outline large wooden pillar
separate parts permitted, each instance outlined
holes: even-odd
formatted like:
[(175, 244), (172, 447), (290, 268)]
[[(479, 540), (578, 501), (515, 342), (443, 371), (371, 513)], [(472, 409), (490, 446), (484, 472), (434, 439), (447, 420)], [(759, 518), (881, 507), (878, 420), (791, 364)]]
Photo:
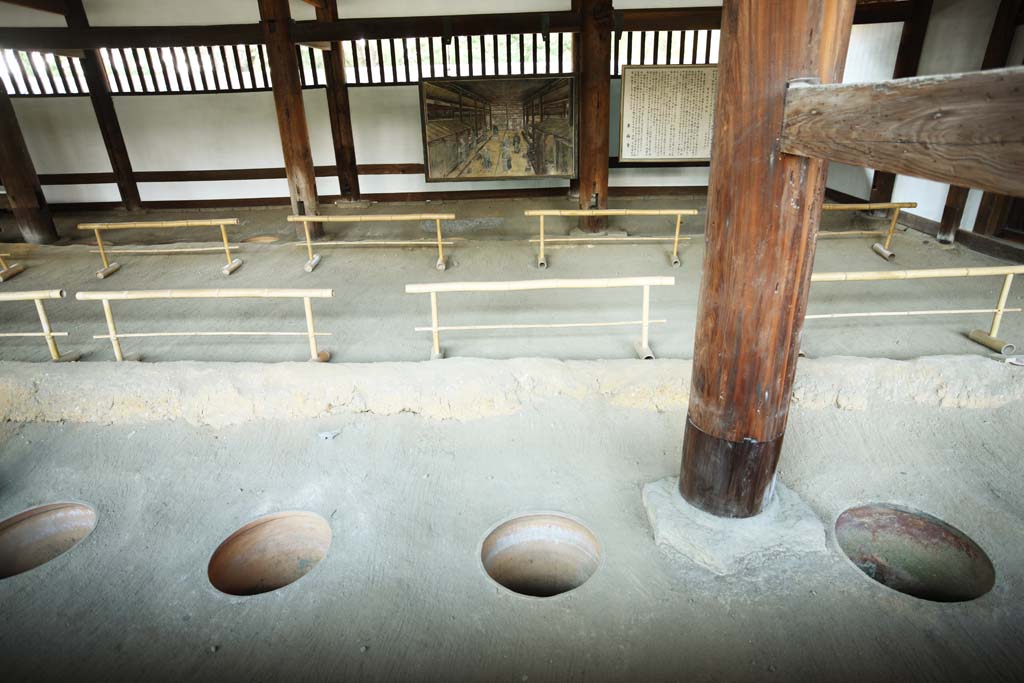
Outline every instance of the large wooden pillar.
[[(580, 70), (577, 85), (579, 89), (579, 208), (607, 208), (608, 190), (611, 35), (613, 16), (612, 0), (580, 0), (582, 26), (580, 40)], [(607, 224), (604, 217), (580, 217), (580, 228), (587, 231), (599, 231)]]
[[(291, 18), (288, 0), (259, 0), (261, 23), (267, 50), (278, 123), (293, 213), (297, 215), (314, 215), (318, 213), (318, 204), (314, 170), (295, 47), (290, 35)], [(323, 232), (318, 223), (311, 226), (319, 237)]]
[[(352, 129), (349, 97), (341, 42), (333, 42), (329, 51), (324, 52), (324, 60), (327, 85), (326, 91), (341, 199), (351, 201), (358, 200), (360, 196), (359, 182)], [(323, 6), (316, 6), (317, 21), (332, 22), (338, 20), (337, 0), (323, 0)]]
[(30, 156), (11, 101), (2, 83), (0, 83), (0, 175), (16, 222), (23, 239), (27, 242), (44, 244), (55, 242), (58, 236), (33, 163)]
[[(904, 22), (892, 77), (895, 79), (912, 77), (917, 75), (932, 8), (933, 0), (912, 0), (912, 13), (910, 18)], [(887, 203), (892, 201), (896, 174), (882, 171), (874, 171), (869, 201), (873, 203)]]
[[(81, 65), (89, 91), (89, 95), (123, 204), (130, 211), (140, 210), (141, 206), (140, 196), (121, 128), (116, 113), (111, 95), (106, 73), (97, 50), (87, 49), (82, 54)], [(81, 0), (65, 0), (65, 19), (69, 28), (85, 29), (90, 26)]]
[(787, 83), (794, 79), (818, 78), (822, 83), (841, 81), (855, 4), (854, 0), (725, 0), (722, 12), (721, 54), (709, 192), (705, 255), (697, 321), (692, 382), (682, 454), (680, 489), (686, 501), (711, 514), (727, 517), (755, 516), (770, 498), (787, 419), (825, 186), (826, 162), (780, 153), (779, 144)]

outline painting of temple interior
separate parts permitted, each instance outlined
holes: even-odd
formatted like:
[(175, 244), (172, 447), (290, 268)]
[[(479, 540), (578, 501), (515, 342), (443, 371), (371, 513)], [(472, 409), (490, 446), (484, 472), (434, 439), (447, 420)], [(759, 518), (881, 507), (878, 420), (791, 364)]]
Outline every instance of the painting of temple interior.
[(572, 77), (516, 77), (505, 79), (471, 79), (429, 80), (421, 83), (421, 107), (423, 119), (427, 180), (434, 181), (529, 178), (534, 177), (573, 177), (576, 173), (576, 111)]

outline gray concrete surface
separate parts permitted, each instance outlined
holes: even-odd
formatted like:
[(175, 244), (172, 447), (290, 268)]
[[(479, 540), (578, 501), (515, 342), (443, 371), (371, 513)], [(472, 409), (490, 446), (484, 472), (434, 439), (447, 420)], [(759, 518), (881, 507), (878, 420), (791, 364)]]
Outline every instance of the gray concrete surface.
[[(83, 354), (84, 361), (112, 360), (109, 343), (91, 338), (106, 331), (99, 303), (73, 301), (75, 290), (246, 287), (333, 287), (336, 299), (314, 303), (319, 328), (334, 335), (322, 341), (340, 362), (411, 361), (429, 358), (429, 335), (412, 329), (430, 323), (427, 296), (404, 294), (405, 283), (423, 282), (674, 275), (677, 285), (652, 291), (652, 316), (669, 320), (652, 328), (651, 345), (660, 358), (690, 358), (703, 248), (698, 234), (682, 248), (683, 267), (675, 270), (668, 265), (669, 244), (548, 247), (550, 269), (539, 271), (535, 264), (535, 220), (522, 217), (524, 208), (570, 206), (566, 200), (485, 200), (328, 209), (335, 212), (454, 212), (459, 218), (449, 233), (460, 241), (449, 250), (451, 269), (441, 274), (433, 269), (434, 253), (429, 249), (321, 249), (324, 260), (313, 274), (303, 272), (304, 249), (285, 242), (293, 237), (283, 208), (183, 212), (151, 211), (129, 217), (121, 211), (58, 216), (69, 246), (43, 247), (10, 246), (29, 270), (1, 287), (3, 291), (64, 287), (70, 299), (48, 304), (55, 328), (72, 334), (61, 346)], [(242, 244), (243, 268), (228, 278), (220, 275), (221, 255), (215, 253), (170, 257), (117, 255), (123, 269), (104, 282), (93, 277), (100, 261), (73, 229), (78, 220), (162, 219), (237, 215), (245, 224), (231, 231), (236, 239), (273, 233), (283, 241), (273, 245)], [(935, 354), (990, 354), (965, 336), (972, 328), (988, 326), (990, 315), (809, 320), (802, 341), (807, 356), (852, 355), (903, 359)], [(441, 295), (442, 324), (538, 323), (631, 320), (639, 318), (639, 290), (565, 291), (551, 292)], [(994, 305), (1001, 282), (998, 278), (822, 284), (812, 288), (811, 313), (902, 310), (990, 308)], [(300, 302), (177, 301), (114, 303), (115, 316), (122, 332), (243, 329), (303, 331), (302, 308)], [(451, 332), (441, 338), (449, 355), (491, 358), (542, 357), (569, 359), (630, 358), (639, 332), (631, 328), (577, 329), (563, 330)], [(872, 237), (824, 238), (819, 245), (815, 270), (875, 270), (994, 265), (1000, 262), (958, 246), (949, 249), (911, 230), (895, 238), (896, 262), (886, 264), (871, 251)], [(160, 338), (124, 341), (125, 350), (149, 360), (270, 361), (303, 360), (307, 355), (304, 339), (241, 337), (225, 339)], [(429, 238), (433, 225), (372, 223), (349, 229), (331, 227), (332, 235), (355, 238)], [(49, 355), (39, 339), (1, 339), (0, 359), (42, 362)], [(109, 235), (121, 245), (181, 239), (216, 238), (215, 231), (201, 230), (185, 233), (134, 231)], [(29, 304), (3, 304), (0, 331), (35, 330), (34, 308)], [(615, 219), (611, 227), (645, 235), (671, 234), (672, 219)], [(616, 199), (616, 207), (702, 207), (702, 198)], [(884, 227), (886, 222), (852, 214), (826, 213), (825, 229)], [(1024, 346), (1024, 315), (1007, 314), (1003, 336)], [(548, 221), (549, 234), (566, 234), (575, 224), (568, 219)], [(1011, 293), (1010, 306), (1024, 306), (1024, 290), (1018, 284)], [(687, 233), (699, 233), (703, 215), (688, 221)]]
[[(1024, 676), (1024, 547), (1021, 543), (1024, 421), (1020, 367), (962, 356), (902, 362), (845, 358), (803, 361), (779, 479), (808, 502), (827, 529), (829, 553), (775, 558), (727, 578), (667, 557), (654, 543), (640, 496), (644, 484), (677, 474), (688, 374), (684, 362), (441, 361), (437, 363), (311, 366), (167, 363), (131, 366), (2, 364), (5, 388), (28, 385), (61, 422), (0, 422), (0, 519), (40, 503), (72, 499), (96, 506), (100, 523), (83, 543), (45, 566), (0, 582), (0, 655), (6, 680), (386, 680), (1015, 681)], [(932, 513), (963, 530), (985, 549), (997, 568), (995, 589), (972, 603), (942, 604), (913, 599), (874, 583), (850, 564), (836, 546), (831, 526), (844, 508), (869, 501), (895, 502)], [(488, 529), (512, 515), (535, 510), (561, 511), (581, 518), (604, 546), (601, 566), (580, 589), (549, 599), (525, 599), (495, 585), (480, 568), (479, 547)], [(230, 532), (262, 514), (289, 509), (311, 510), (329, 520), (335, 537), (327, 557), (304, 578), (276, 592), (247, 598), (220, 595), (205, 579), (209, 555)], [(280, 401), (304, 408), (275, 420), (264, 412)], [(359, 399), (333, 404), (334, 392)], [(91, 393), (104, 376), (108, 394)], [(333, 441), (318, 437), (328, 430), (341, 430)], [(123, 386), (125, 402), (109, 400)], [(311, 372), (326, 378), (309, 387)]]

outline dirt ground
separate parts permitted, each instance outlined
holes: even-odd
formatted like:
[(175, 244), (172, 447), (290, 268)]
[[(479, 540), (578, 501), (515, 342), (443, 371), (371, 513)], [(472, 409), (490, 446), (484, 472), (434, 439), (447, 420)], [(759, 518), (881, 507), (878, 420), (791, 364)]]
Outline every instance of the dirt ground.
[[(548, 248), (550, 269), (538, 270), (526, 208), (568, 208), (568, 202), (508, 200), (333, 209), (384, 213), (454, 211), (448, 271), (437, 272), (431, 249), (319, 249), (324, 261), (309, 275), (284, 209), (195, 212), (189, 216), (238, 215), (234, 239), (276, 235), (277, 243), (241, 243), (242, 270), (224, 278), (217, 253), (171, 257), (117, 255), (123, 269), (104, 282), (94, 277), (100, 259), (73, 229), (79, 220), (126, 220), (124, 213), (59, 216), (64, 245), (11, 248), (28, 269), (0, 291), (65, 288), (70, 297), (47, 305), (63, 350), (83, 353), (83, 362), (51, 364), (40, 339), (0, 339), (0, 520), (34, 506), (61, 501), (88, 503), (99, 513), (96, 529), (71, 551), (30, 571), (0, 581), (0, 668), (3, 680), (304, 681), (362, 680), (655, 681), (1016, 681), (1024, 679), (1024, 501), (1024, 371), (965, 339), (966, 331), (988, 325), (988, 315), (808, 321), (778, 478), (820, 518), (828, 552), (783, 554), (731, 576), (720, 576), (658, 549), (640, 495), (645, 484), (677, 475), (687, 401), (702, 242), (686, 241), (679, 270), (670, 267), (668, 244)], [(403, 293), (406, 283), (673, 274), (677, 284), (652, 291), (652, 315), (669, 320), (651, 331), (657, 361), (632, 360), (636, 329), (453, 332), (441, 336), (449, 358), (425, 363), (430, 337), (412, 328), (430, 323), (427, 297)], [(337, 295), (313, 305), (332, 363), (310, 364), (304, 338), (128, 339), (123, 346), (148, 362), (114, 365), (98, 302), (76, 302), (74, 291), (171, 288), (325, 287)], [(847, 559), (835, 540), (834, 521), (847, 508), (872, 501), (898, 504), (936, 515), (977, 541), (995, 565), (995, 586), (975, 601), (942, 604), (914, 598), (871, 581)], [(599, 540), (602, 559), (592, 577), (577, 589), (546, 600), (511, 593), (488, 577), (479, 558), (487, 531), (515, 515), (555, 511), (579, 518)], [(325, 518), (334, 537), (326, 557), (297, 582), (261, 596), (235, 597), (216, 591), (206, 576), (211, 554), (230, 533), (263, 514), (304, 509)], [(636, 319), (640, 292), (607, 290), (440, 296), (441, 322), (453, 325)], [(120, 331), (304, 330), (300, 302), (179, 300), (113, 304)], [(816, 284), (810, 312), (989, 308), (998, 294), (1000, 278)], [(996, 264), (995, 260), (911, 231), (896, 236), (894, 264), (871, 252), (871, 237), (821, 239), (815, 270), (880, 270)], [(417, 222), (330, 229), (334, 237), (429, 239), (434, 226)], [(36, 329), (32, 304), (1, 304), (0, 332)], [(669, 219), (612, 222), (632, 234), (670, 234)], [(827, 229), (882, 227), (885, 221), (828, 213)], [(154, 231), (113, 235), (118, 245), (164, 243), (172, 236)], [(617, 200), (618, 206), (702, 207), (696, 199)], [(1022, 316), (1008, 313), (1003, 330), (1010, 341), (1024, 341)], [(569, 234), (570, 221), (550, 221), (548, 234)], [(184, 218), (180, 212), (146, 212), (140, 219)], [(1017, 287), (1009, 303), (1020, 308), (1024, 293)], [(702, 215), (685, 228), (696, 238)]]
[[(525, 208), (567, 208), (567, 200), (489, 200), (334, 208), (333, 212), (393, 213), (434, 211), (455, 213), (458, 219), (447, 223), (449, 270), (435, 271), (436, 252), (429, 248), (317, 248), (324, 260), (312, 274), (304, 273), (305, 252), (295, 239), (284, 208), (181, 212), (149, 211), (131, 219), (160, 220), (189, 217), (238, 216), (243, 225), (230, 228), (233, 240), (272, 235), (280, 241), (268, 244), (241, 243), (238, 254), (246, 264), (229, 278), (221, 275), (222, 253), (164, 256), (125, 254), (112, 256), (123, 268), (105, 281), (94, 278), (100, 259), (85, 243), (92, 235), (74, 230), (78, 221), (127, 220), (123, 211), (58, 217), (67, 245), (50, 247), (9, 246), (28, 270), (0, 287), (2, 291), (65, 288), (69, 298), (47, 304), (55, 329), (70, 333), (61, 348), (81, 353), (84, 361), (112, 360), (109, 342), (91, 338), (106, 333), (100, 303), (74, 301), (76, 291), (169, 288), (275, 287), (334, 289), (335, 299), (314, 302), (318, 330), (332, 334), (321, 341), (338, 362), (413, 361), (429, 358), (430, 335), (412, 328), (430, 324), (428, 296), (404, 294), (405, 283), (663, 275), (675, 276), (676, 285), (652, 290), (652, 317), (668, 321), (652, 328), (651, 345), (660, 358), (691, 358), (703, 244), (699, 234), (704, 215), (684, 221), (684, 230), (692, 239), (681, 243), (682, 268), (670, 267), (670, 244), (548, 245), (548, 270), (536, 268), (536, 220), (523, 217)], [(807, 356), (850, 355), (904, 359), (937, 354), (989, 355), (989, 351), (966, 338), (971, 329), (988, 327), (988, 313), (947, 316), (844, 318), (807, 321), (802, 346)], [(639, 320), (639, 290), (563, 291), (440, 295), (442, 325), (560, 323)], [(300, 301), (237, 301), (186, 300), (112, 304), (120, 332), (212, 331), (223, 330), (305, 331)], [(1000, 277), (962, 279), (816, 284), (811, 291), (810, 313), (992, 308), (999, 293)], [(639, 329), (625, 327), (502, 331), (459, 331), (441, 335), (447, 355), (492, 358), (534, 357), (589, 359), (632, 357)], [(943, 247), (926, 235), (900, 231), (893, 245), (898, 259), (887, 264), (870, 250), (873, 237), (827, 237), (819, 240), (816, 271), (882, 270), (993, 265), (1001, 262), (959, 246)], [(303, 337), (238, 337), (216, 340), (172, 337), (124, 340), (125, 352), (147, 360), (290, 361), (309, 357)], [(328, 233), (335, 239), (431, 239), (432, 222), (331, 225)], [(116, 246), (218, 238), (215, 228), (178, 231), (129, 231), (109, 234)], [(2, 339), (0, 358), (20, 361), (47, 360), (47, 349), (39, 339)], [(3, 304), (0, 332), (37, 331), (32, 303)], [(635, 235), (670, 235), (672, 218), (612, 219), (611, 228)], [(883, 228), (886, 221), (853, 214), (825, 213), (825, 230)], [(618, 200), (617, 207), (702, 208), (702, 198)], [(1000, 336), (1024, 345), (1024, 316), (1008, 313)], [(567, 235), (575, 226), (571, 219), (547, 220), (549, 236)], [(1011, 293), (1009, 306), (1024, 306), (1024, 289), (1017, 285)]]
[[(782, 556), (736, 576), (722, 577), (664, 554), (652, 540), (640, 496), (642, 485), (677, 473), (689, 370), (685, 361), (567, 363), (540, 359), (324, 366), (173, 363), (125, 365), (114, 377), (101, 365), (5, 364), (3, 392), (20, 391), (19, 406), (36, 406), (38, 421), (0, 423), (0, 518), (48, 501), (88, 502), (100, 513), (97, 528), (79, 546), (44, 566), (0, 582), (0, 655), (7, 680), (384, 680), (1015, 681), (1024, 674), (1024, 547), (1018, 542), (1024, 513), (1022, 368), (975, 357), (899, 361), (856, 359), (806, 360), (800, 365), (796, 401), (778, 476), (816, 512), (828, 534), (828, 553)], [(962, 529), (984, 548), (997, 568), (994, 590), (971, 603), (934, 603), (897, 593), (866, 578), (837, 548), (831, 525), (844, 508), (869, 501), (895, 502), (932, 513)], [(540, 510), (564, 512), (580, 518), (601, 540), (602, 560), (592, 578), (576, 590), (547, 600), (509, 593), (486, 577), (478, 557), (486, 531), (513, 515)], [(276, 592), (233, 598), (216, 591), (206, 579), (207, 561), (220, 542), (242, 524), (269, 512), (307, 509), (329, 520), (334, 539), (326, 558), (302, 579)]]

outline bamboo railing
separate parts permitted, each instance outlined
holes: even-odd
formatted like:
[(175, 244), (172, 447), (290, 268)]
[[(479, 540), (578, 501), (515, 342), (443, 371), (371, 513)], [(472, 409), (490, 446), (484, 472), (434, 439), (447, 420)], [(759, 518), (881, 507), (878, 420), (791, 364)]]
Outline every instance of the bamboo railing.
[[(93, 339), (110, 339), (116, 361), (123, 361), (125, 357), (119, 340), (127, 338), (171, 337), (270, 336), (307, 336), (310, 353), (310, 360), (324, 362), (330, 359), (330, 352), (318, 350), (316, 336), (330, 336), (330, 333), (320, 333), (315, 330), (312, 306), (312, 298), (334, 298), (334, 292), (330, 289), (169, 289), (165, 290), (153, 290), (78, 292), (75, 299), (82, 301), (98, 301), (102, 303), (108, 331), (108, 335), (95, 335)], [(119, 333), (113, 317), (111, 301), (157, 300), (162, 299), (236, 299), (240, 298), (299, 298), (303, 299), (306, 325), (306, 332), (274, 331), (202, 331)]]
[[(546, 269), (548, 265), (544, 245), (556, 243), (649, 242), (663, 242), (672, 241), (673, 247), (670, 261), (673, 267), (679, 267), (681, 263), (678, 250), (680, 240), (687, 240), (691, 237), (680, 235), (682, 216), (697, 216), (699, 211), (690, 209), (639, 210), (636, 209), (576, 209), (572, 210), (526, 210), (523, 215), (530, 217), (535, 216), (539, 218), (539, 234), (538, 239), (530, 241), (540, 243), (537, 261), (538, 268)], [(653, 237), (608, 236), (548, 237), (545, 233), (545, 218), (554, 216), (676, 216), (674, 238)]]
[(396, 246), (407, 247), (430, 246), (436, 245), (438, 256), (435, 266), (437, 270), (444, 271), (447, 266), (443, 248), (453, 242), (445, 242), (442, 237), (442, 220), (455, 220), (455, 214), (402, 214), (395, 215), (292, 215), (287, 218), (288, 222), (298, 222), (303, 224), (308, 260), (304, 267), (306, 273), (312, 272), (321, 260), (321, 256), (314, 253), (310, 227), (311, 223), (397, 222), (420, 221), (435, 221), (436, 241), (412, 240), (371, 240), (337, 241), (318, 241), (317, 246), (342, 246), (359, 247)]
[[(440, 344), (440, 331), (450, 331), (517, 329), (539, 329), (641, 326), (641, 340), (635, 347), (640, 359), (654, 359), (649, 343), (649, 326), (667, 321), (650, 319), (650, 287), (655, 286), (670, 286), (675, 284), (675, 277), (624, 277), (626, 278), (541, 280), (408, 284), (404, 290), (410, 294), (430, 294), (431, 326), (414, 328), (416, 332), (430, 331), (432, 335), (432, 359), (442, 358), (444, 354)], [(461, 292), (504, 292), (561, 289), (599, 289), (624, 287), (642, 287), (641, 320), (601, 322), (505, 324), (442, 326), (439, 322), (438, 295), (442, 293)]]
[(71, 360), (71, 358), (62, 357), (55, 341), (55, 337), (67, 337), (67, 332), (53, 332), (43, 302), (48, 300), (65, 298), (66, 294), (62, 288), (54, 290), (38, 290), (18, 292), (0, 292), (0, 302), (33, 301), (41, 324), (42, 332), (34, 333), (16, 332), (0, 333), (0, 338), (35, 337), (43, 337), (46, 342), (52, 361)]
[(220, 251), (222, 247), (210, 248), (205, 247), (193, 248), (129, 249), (109, 250), (104, 247), (101, 234), (104, 230), (193, 228), (197, 227), (219, 227), (227, 264), (220, 269), (227, 277), (243, 265), (243, 260), (233, 257), (231, 252), (233, 248), (229, 243), (226, 226), (240, 224), (237, 218), (215, 219), (105, 223), (85, 223), (78, 226), (79, 230), (90, 230), (94, 232), (103, 266), (96, 274), (99, 279), (103, 279), (118, 271), (121, 266), (117, 263), (111, 263), (108, 259), (108, 253), (142, 254), (158, 254), (163, 255), (179, 253), (196, 253), (206, 251)]
[(886, 261), (891, 261), (895, 260), (895, 254), (890, 250), (901, 209), (917, 208), (917, 202), (887, 202), (885, 203), (828, 204), (823, 204), (822, 211), (858, 211), (891, 210), (889, 228), (883, 231), (873, 230), (819, 231), (818, 236), (833, 237), (840, 236), (885, 235), (884, 243), (874, 243), (871, 249)]

